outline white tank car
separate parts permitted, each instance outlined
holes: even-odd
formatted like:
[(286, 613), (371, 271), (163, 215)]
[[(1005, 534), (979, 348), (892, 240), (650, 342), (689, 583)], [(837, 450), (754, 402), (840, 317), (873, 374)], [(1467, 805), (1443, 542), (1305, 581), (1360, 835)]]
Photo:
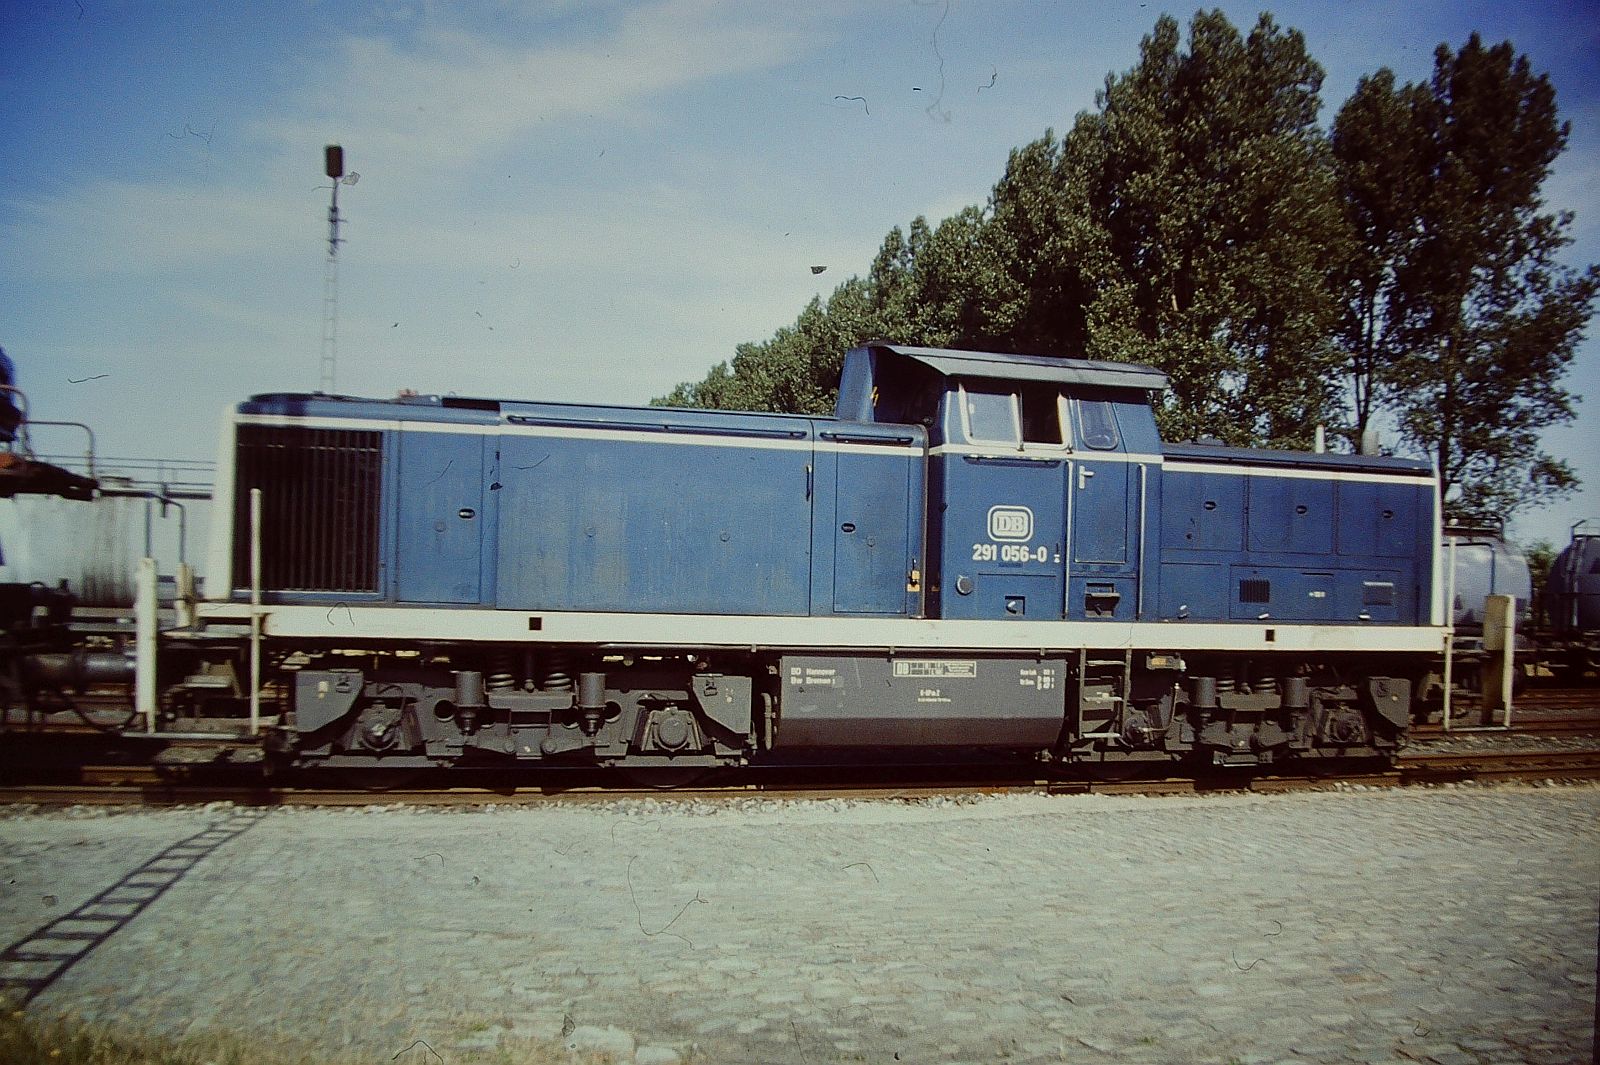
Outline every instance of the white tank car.
[(1486, 597), (1493, 594), (1515, 596), (1518, 629), (1525, 629), (1531, 620), (1532, 581), (1526, 560), (1519, 550), (1505, 541), (1498, 530), (1456, 527), (1446, 529), (1442, 546), (1447, 559), (1454, 543), (1454, 581), (1453, 624), (1458, 632), (1477, 634), (1483, 630)]
[[(170, 597), (170, 580), (180, 559), (180, 525), (177, 509), (169, 504), (163, 517), (161, 502), (133, 496), (102, 495), (90, 502), (43, 496), (20, 496), (0, 501), (0, 583), (40, 584), (55, 589), (65, 580), (80, 607), (124, 609), (132, 606), (138, 560), (148, 554), (156, 558), (163, 578), (163, 600)], [(192, 565), (198, 561), (206, 531), (208, 505), (190, 501), (184, 514), (182, 553)], [(115, 491), (118, 486), (115, 478), (105, 478), (101, 487)]]

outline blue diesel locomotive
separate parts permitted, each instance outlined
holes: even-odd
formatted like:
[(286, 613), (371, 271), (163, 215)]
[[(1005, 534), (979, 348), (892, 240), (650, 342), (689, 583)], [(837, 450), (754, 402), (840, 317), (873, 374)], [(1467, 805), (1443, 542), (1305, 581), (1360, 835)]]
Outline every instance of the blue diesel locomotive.
[(860, 758), (980, 751), (1066, 761), (1122, 755), (1193, 758), (1213, 765), (1383, 755), (1398, 746), (1445, 637), (1436, 479), (1426, 464), (1400, 459), (1162, 444), (1151, 405), (1167, 379), (1149, 367), (874, 344), (847, 353), (835, 418), (432, 397), (373, 400), (306, 394), (262, 394), (239, 406), (227, 426), (207, 590), (197, 635), (253, 634), (268, 689), (281, 693), (272, 745), (301, 766), (422, 766), (486, 761), (699, 768), (826, 752)]

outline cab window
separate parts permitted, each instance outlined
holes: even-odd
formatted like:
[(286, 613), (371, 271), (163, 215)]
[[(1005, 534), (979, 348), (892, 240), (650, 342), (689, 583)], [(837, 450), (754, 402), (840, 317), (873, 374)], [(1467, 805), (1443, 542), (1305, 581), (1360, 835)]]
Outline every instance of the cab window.
[(1023, 386), (1021, 393), (1022, 437), (1025, 442), (1058, 446), (1065, 443), (1063, 411), (1059, 390), (1053, 385), (1032, 384)]
[(1021, 441), (1017, 396), (1014, 392), (977, 389), (972, 389), (962, 386), (961, 391), (963, 418), (968, 439), (974, 441), (997, 442), (1016, 444)]
[(871, 396), (874, 421), (933, 426), (939, 404), (945, 392), (945, 382), (937, 373), (918, 363), (908, 360), (880, 360), (876, 367), (877, 374)]
[(1113, 450), (1119, 446), (1120, 440), (1110, 401), (1101, 400), (1085, 400), (1078, 402), (1083, 446), (1098, 450)]

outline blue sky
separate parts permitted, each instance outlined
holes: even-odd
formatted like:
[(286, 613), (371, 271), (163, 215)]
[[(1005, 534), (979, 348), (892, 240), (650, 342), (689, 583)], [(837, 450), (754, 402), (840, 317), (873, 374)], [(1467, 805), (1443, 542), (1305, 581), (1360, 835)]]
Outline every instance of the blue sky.
[[(886, 230), (920, 214), (936, 220), (985, 198), (1012, 147), (1070, 123), (1109, 73), (1131, 67), (1159, 4), (808, 0), (805, 4), (659, 2), (299, 2), (241, 5), (153, 0), (0, 1), (0, 336), (40, 417), (91, 423), (105, 455), (212, 458), (219, 412), (249, 393), (317, 387), (327, 189), (321, 175), (322, 144), (338, 140), (360, 181), (340, 194), (347, 223), (340, 267), (339, 391), (382, 396), (401, 390), (641, 404), (790, 321), (807, 300), (866, 268)], [(1388, 65), (1405, 81), (1427, 77), (1437, 43), (1509, 39), (1553, 80), (1572, 141), (1546, 191), (1551, 206), (1577, 211), (1571, 263), (1600, 262), (1600, 7), (1593, 3), (1291, 2), (1270, 7), (1280, 23), (1301, 29), (1328, 72), (1323, 94), (1326, 123), (1362, 74)], [(1547, 441), (1590, 483), (1584, 494), (1518, 521), (1522, 536), (1563, 541), (1572, 520), (1600, 516), (1600, 341), (1588, 339), (1567, 382), (1591, 400)], [(1223, 4), (1234, 23), (1247, 29), (1262, 6)], [(40, 446), (69, 451), (77, 440), (40, 432)]]

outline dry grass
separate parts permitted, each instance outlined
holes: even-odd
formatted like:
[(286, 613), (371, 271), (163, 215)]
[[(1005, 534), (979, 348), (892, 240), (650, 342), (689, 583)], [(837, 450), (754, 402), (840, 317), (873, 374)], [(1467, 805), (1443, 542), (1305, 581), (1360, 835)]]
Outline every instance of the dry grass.
[(41, 1016), (8, 1009), (0, 1017), (0, 1065), (353, 1065), (355, 1058), (333, 1056), (287, 1045), (265, 1046), (233, 1035), (211, 1035), (169, 1040), (122, 1028), (79, 1022), (70, 1018)]
[[(83, 1022), (70, 1018), (43, 1016), (8, 1008), (0, 1010), (0, 1065), (359, 1065), (366, 1065), (389, 1056), (338, 1052), (274, 1040), (269, 1042), (233, 1034), (211, 1033), (175, 1038), (155, 1036), (124, 1028)], [(465, 1051), (440, 1045), (432, 1049), (420, 1043), (394, 1057), (402, 1065), (529, 1065), (608, 1065), (610, 1057), (572, 1054), (568, 1049), (519, 1041), (487, 1051)]]

